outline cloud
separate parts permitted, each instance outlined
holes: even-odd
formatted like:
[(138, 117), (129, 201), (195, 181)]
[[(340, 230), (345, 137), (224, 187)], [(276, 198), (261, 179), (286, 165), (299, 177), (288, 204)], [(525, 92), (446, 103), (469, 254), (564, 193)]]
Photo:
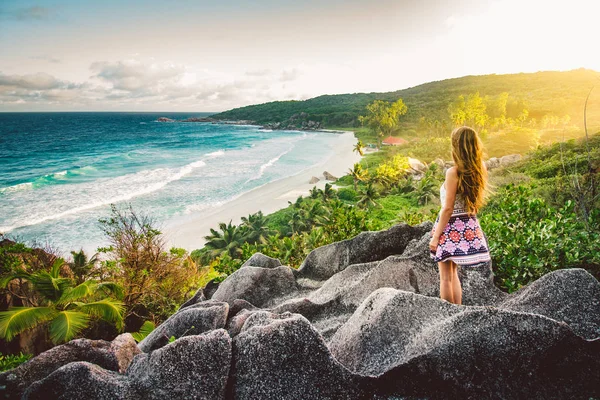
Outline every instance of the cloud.
[(30, 59), (46, 61), (50, 63), (61, 63), (61, 60), (51, 56), (47, 55), (40, 55), (38, 56), (31, 56)]
[(42, 108), (65, 109), (79, 109), (86, 107), (95, 109), (162, 110), (192, 109), (215, 111), (279, 99), (289, 99), (295, 97), (293, 90), (289, 90), (287, 85), (300, 75), (299, 69), (291, 68), (280, 70), (254, 70), (234, 76), (218, 71), (212, 71), (168, 62), (158, 63), (151, 59), (143, 61), (136, 58), (118, 61), (98, 61), (90, 65), (91, 74), (88, 81), (79, 83), (62, 80), (46, 73), (19, 75), (9, 75), (0, 73), (0, 103), (6, 107), (18, 107), (29, 110)]
[(148, 65), (136, 60), (129, 60), (111, 63), (107, 62), (96, 62), (91, 65), (92, 71), (96, 72), (95, 77), (99, 78), (111, 84), (114, 89), (123, 90), (133, 92), (150, 89), (167, 84), (173, 84), (182, 79), (186, 69), (183, 66), (169, 63), (159, 64), (154, 63)]
[(249, 70), (245, 72), (246, 77), (247, 76), (256, 77), (261, 77), (266, 76), (272, 74), (272, 71), (269, 69), (259, 69), (257, 70)]
[(293, 68), (291, 69), (287, 69), (282, 71), (280, 77), (280, 81), (284, 82), (287, 81), (291, 81), (295, 80), (299, 77), (301, 73), (300, 72), (297, 68)]
[(0, 73), (0, 87), (10, 87), (26, 89), (39, 90), (55, 89), (56, 88), (68, 86), (68, 83), (61, 81), (46, 73), (40, 73), (25, 75), (7, 75)]

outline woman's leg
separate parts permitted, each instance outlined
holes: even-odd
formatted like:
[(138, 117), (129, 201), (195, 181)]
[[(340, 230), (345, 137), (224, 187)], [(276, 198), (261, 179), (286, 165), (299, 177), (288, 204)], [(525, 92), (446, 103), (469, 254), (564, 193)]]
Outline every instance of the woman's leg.
[(453, 295), (453, 281), (452, 261), (444, 261), (442, 262), (438, 262), (440, 277), (440, 298), (452, 303), (454, 302)]
[(453, 299), (455, 304), (462, 304), (462, 290), (460, 281), (458, 275), (458, 268), (457, 264), (451, 261), (452, 267), (452, 285)]

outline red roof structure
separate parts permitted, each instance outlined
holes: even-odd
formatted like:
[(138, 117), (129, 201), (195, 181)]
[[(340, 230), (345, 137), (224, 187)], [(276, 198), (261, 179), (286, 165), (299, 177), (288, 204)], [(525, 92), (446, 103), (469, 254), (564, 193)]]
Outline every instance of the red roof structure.
[(390, 137), (385, 138), (382, 143), (385, 145), (391, 145), (398, 146), (403, 145), (408, 143), (408, 141), (402, 138), (389, 136)]

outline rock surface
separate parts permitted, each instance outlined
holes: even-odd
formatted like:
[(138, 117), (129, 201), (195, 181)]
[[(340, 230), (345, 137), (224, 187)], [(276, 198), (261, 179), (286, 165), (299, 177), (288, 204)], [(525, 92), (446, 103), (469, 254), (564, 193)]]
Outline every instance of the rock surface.
[[(364, 232), (354, 238), (314, 249), (296, 271), (276, 260), (256, 253), (241, 268), (219, 284), (212, 283), (200, 291), (138, 346), (145, 353), (136, 355), (127, 336), (118, 337), (112, 344), (121, 350), (109, 350), (106, 343), (99, 347), (108, 355), (98, 358), (74, 356), (52, 364), (54, 348), (2, 377), (4, 385), (24, 376), (15, 398), (25, 391), (25, 398), (64, 398), (85, 399), (140, 398), (164, 399), (189, 398), (214, 399), (317, 399), (482, 398), (592, 398), (600, 396), (600, 283), (582, 268), (554, 271), (510, 295), (495, 288), (489, 262), (459, 269), (463, 290), (463, 305), (454, 305), (440, 299), (438, 269), (428, 256), (430, 222), (415, 226), (400, 224), (382, 232)], [(76, 340), (64, 346), (78, 346)], [(171, 335), (178, 339), (169, 344)]]
[(309, 184), (314, 184), (320, 181), (321, 180), (317, 177), (313, 176), (309, 181)]
[(229, 307), (228, 303), (216, 302), (212, 300), (191, 305), (178, 311), (155, 329), (143, 340), (138, 345), (139, 349), (144, 352), (149, 352), (165, 346), (169, 341), (171, 337), (179, 338), (185, 336), (194, 335), (198, 335), (205, 332), (217, 329), (224, 328), (228, 313)]
[(336, 181), (338, 178), (333, 175), (327, 171), (324, 171), (323, 174), (325, 180), (332, 181)]
[(419, 160), (414, 158), (408, 157), (408, 163), (411, 169), (416, 172), (420, 173), (424, 173), (427, 169), (426, 165), (422, 162)]
[(111, 342), (100, 340), (78, 339), (65, 344), (54, 347), (12, 370), (0, 374), (0, 385), (3, 385), (10, 398), (19, 398), (25, 389), (33, 383), (44, 378), (60, 368), (72, 362), (83, 361), (94, 364), (110, 371), (124, 372), (128, 367), (134, 356), (141, 353), (131, 334), (126, 333), (119, 336)]
[(254, 253), (241, 267), (250, 266), (265, 268), (275, 268), (281, 266), (281, 262), (277, 259), (269, 257), (261, 253)]

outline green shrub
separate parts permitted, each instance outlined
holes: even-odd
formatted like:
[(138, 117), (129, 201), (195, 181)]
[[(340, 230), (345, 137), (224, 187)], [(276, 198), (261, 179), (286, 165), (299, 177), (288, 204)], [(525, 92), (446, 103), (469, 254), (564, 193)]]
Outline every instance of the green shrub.
[(345, 175), (336, 180), (335, 185), (340, 186), (348, 186), (353, 185), (353, 179), (351, 175)]
[(498, 193), (482, 211), (480, 215), (482, 226), (487, 235), (497, 281), (500, 286), (510, 292), (514, 291), (547, 273), (558, 269), (578, 267), (586, 269), (598, 278), (600, 277), (600, 210), (595, 209), (590, 216), (587, 226), (576, 213), (574, 203), (568, 200), (561, 208), (550, 207), (544, 199), (533, 197), (532, 188), (510, 185)]
[(340, 188), (338, 191), (338, 198), (341, 200), (352, 202), (356, 202), (358, 199), (358, 194), (351, 188)]
[(32, 354), (23, 354), (21, 351), (19, 354), (13, 355), (4, 355), (0, 352), (0, 372), (7, 371), (13, 369), (32, 358)]

